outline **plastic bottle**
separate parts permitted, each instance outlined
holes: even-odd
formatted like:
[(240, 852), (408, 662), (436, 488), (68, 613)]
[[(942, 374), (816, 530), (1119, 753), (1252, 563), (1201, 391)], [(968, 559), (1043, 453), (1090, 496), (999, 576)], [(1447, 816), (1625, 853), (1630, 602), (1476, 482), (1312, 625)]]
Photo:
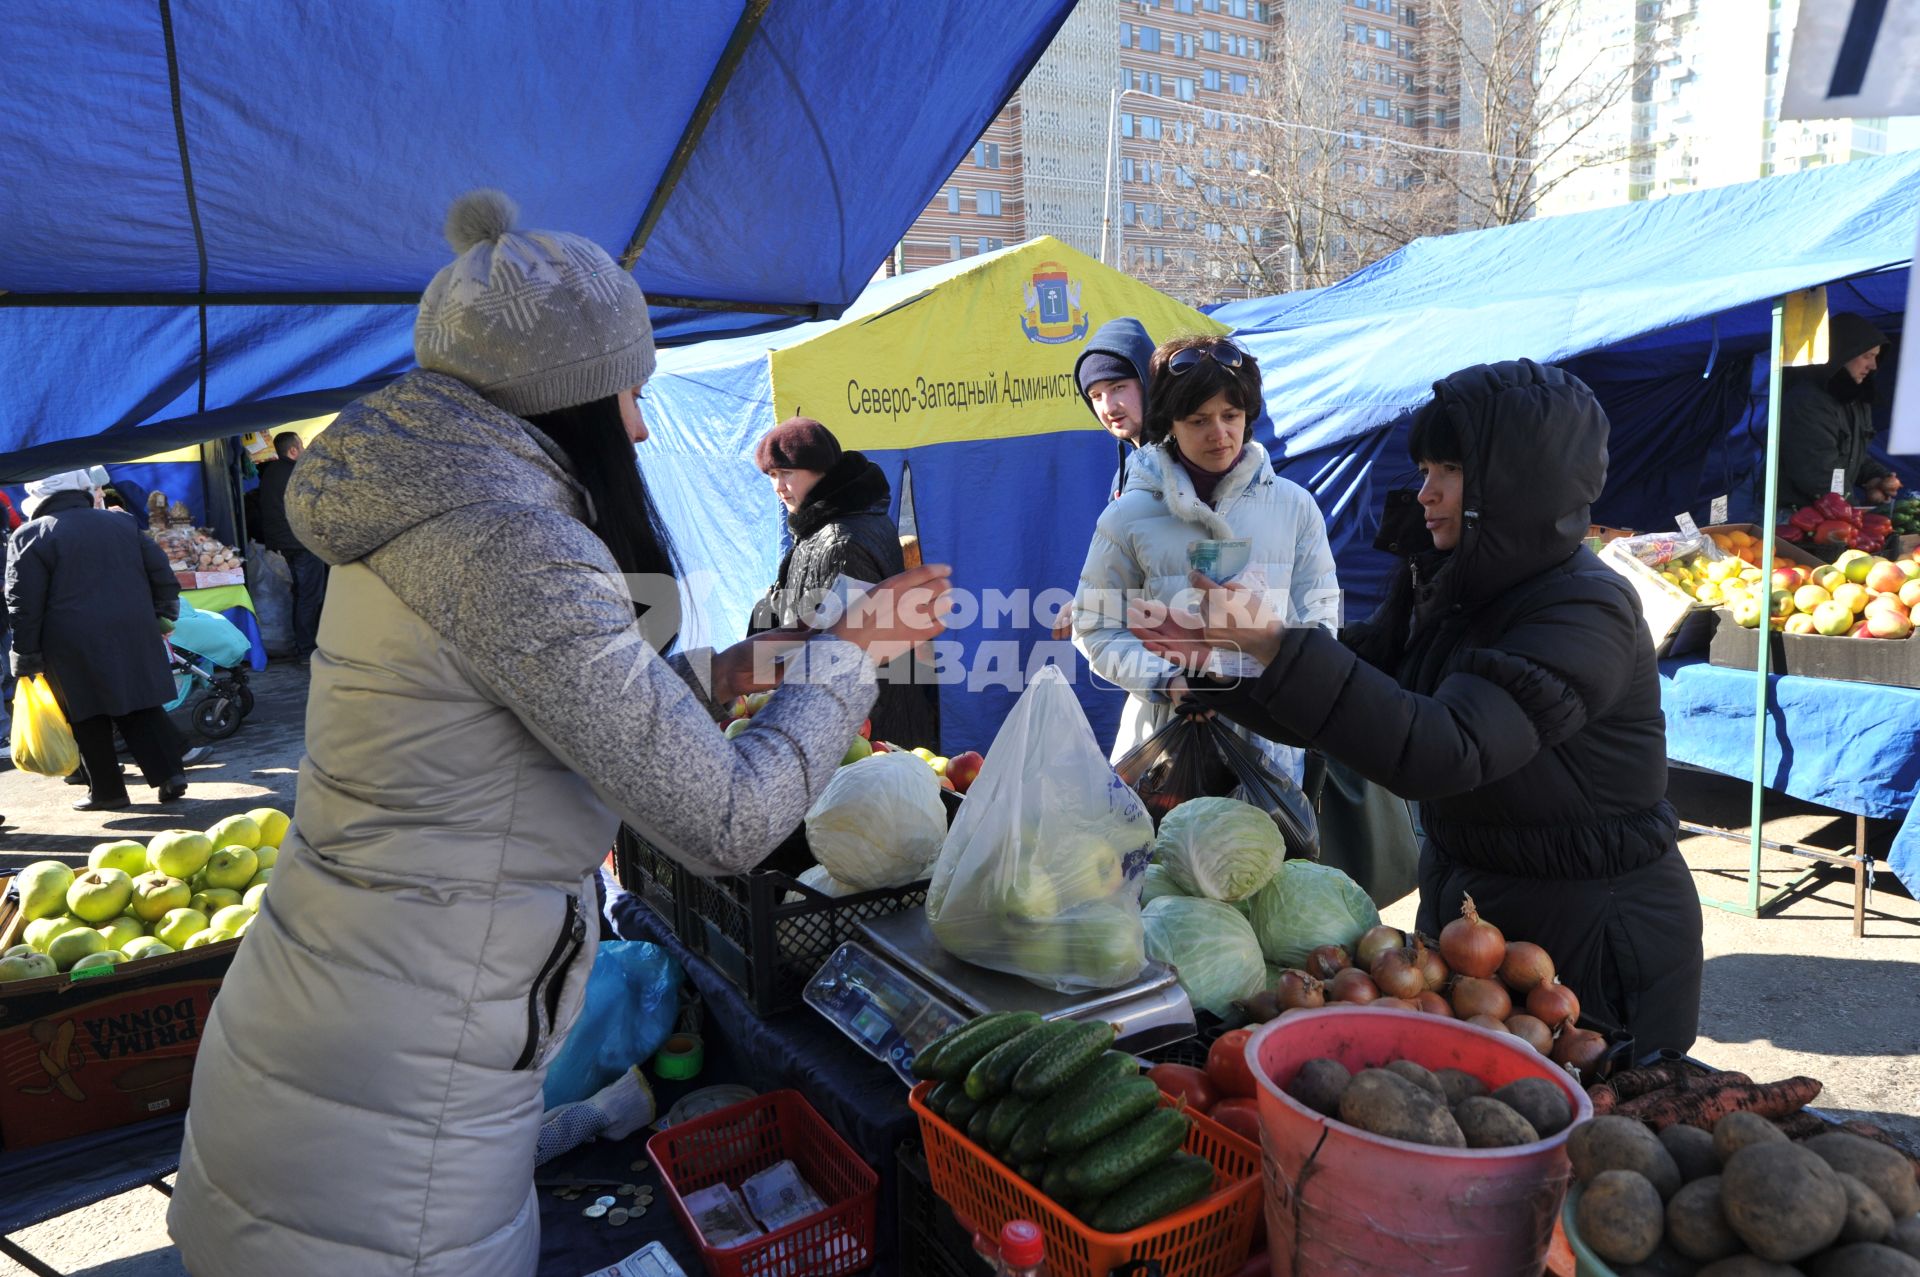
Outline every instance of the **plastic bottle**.
[(1029, 1221), (1016, 1219), (1008, 1222), (1002, 1229), (999, 1242), (1000, 1257), (995, 1277), (1047, 1277), (1043, 1236), (1037, 1225)]

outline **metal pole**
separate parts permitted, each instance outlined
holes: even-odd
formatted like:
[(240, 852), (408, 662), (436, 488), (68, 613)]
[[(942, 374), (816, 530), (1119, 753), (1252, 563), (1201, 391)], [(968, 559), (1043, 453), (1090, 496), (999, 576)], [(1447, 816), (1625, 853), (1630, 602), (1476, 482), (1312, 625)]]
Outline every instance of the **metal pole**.
[(1776, 298), (1772, 310), (1764, 489), (1760, 516), (1762, 527), (1763, 604), (1758, 634), (1750, 823), (1751, 827), (1747, 907), (1756, 917), (1759, 909), (1769, 682), (1769, 661), (1772, 632), (1774, 556), (1780, 434), (1780, 404), (1785, 298)]
[(1115, 158), (1119, 90), (1111, 90), (1105, 162), (1105, 170), (1102, 189), (1103, 197), (1099, 261), (1104, 265), (1109, 264), (1108, 251), (1109, 236), (1112, 224), (1113, 201), (1112, 196), (1113, 173)]

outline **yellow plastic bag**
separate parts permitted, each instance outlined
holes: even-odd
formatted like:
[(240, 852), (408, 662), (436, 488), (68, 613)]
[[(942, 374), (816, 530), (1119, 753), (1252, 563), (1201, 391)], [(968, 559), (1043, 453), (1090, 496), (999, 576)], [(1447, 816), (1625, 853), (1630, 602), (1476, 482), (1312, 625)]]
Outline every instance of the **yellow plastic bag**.
[(18, 679), (12, 715), (11, 742), (12, 759), (15, 766), (26, 771), (54, 777), (66, 777), (79, 766), (79, 753), (74, 736), (44, 676), (34, 675)]

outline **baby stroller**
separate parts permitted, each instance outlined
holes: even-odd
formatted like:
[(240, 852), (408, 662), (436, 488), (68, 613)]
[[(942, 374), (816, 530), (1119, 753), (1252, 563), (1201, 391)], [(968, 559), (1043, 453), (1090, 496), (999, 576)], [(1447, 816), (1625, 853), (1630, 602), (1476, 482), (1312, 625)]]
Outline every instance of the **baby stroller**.
[(208, 741), (223, 739), (233, 734), (254, 705), (254, 695), (248, 685), (247, 660), (252, 646), (242, 631), (222, 615), (198, 610), (182, 599), (179, 618), (167, 640), (169, 659), (178, 695), (162, 708), (170, 712), (184, 705), (201, 689), (206, 693), (190, 713), (195, 732)]

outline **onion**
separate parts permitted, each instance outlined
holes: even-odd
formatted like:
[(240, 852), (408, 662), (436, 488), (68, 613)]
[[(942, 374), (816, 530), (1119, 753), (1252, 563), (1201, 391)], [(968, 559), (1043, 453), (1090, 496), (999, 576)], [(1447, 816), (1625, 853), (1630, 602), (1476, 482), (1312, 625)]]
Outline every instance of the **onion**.
[(1243, 1012), (1251, 1023), (1265, 1023), (1276, 1018), (1281, 1013), (1282, 1006), (1273, 990), (1262, 990), (1245, 999), (1235, 1000), (1233, 1005)]
[(1420, 968), (1424, 976), (1427, 989), (1437, 992), (1444, 988), (1452, 974), (1448, 964), (1438, 951), (1436, 943), (1423, 936), (1415, 934), (1412, 945)]
[(1573, 1027), (1561, 1033), (1552, 1050), (1551, 1057), (1554, 1062), (1578, 1071), (1583, 1075), (1589, 1072), (1604, 1055), (1608, 1047), (1607, 1039), (1600, 1033)]
[(1362, 935), (1354, 950), (1354, 964), (1364, 971), (1369, 971), (1380, 955), (1392, 949), (1405, 947), (1407, 941), (1404, 933), (1397, 929), (1384, 925), (1376, 925)]
[(1513, 1011), (1511, 999), (1504, 987), (1494, 980), (1465, 976), (1455, 979), (1450, 1003), (1458, 1017), (1470, 1020), (1477, 1015), (1485, 1015), (1504, 1021)]
[(1509, 1032), (1505, 1023), (1498, 1018), (1490, 1015), (1476, 1015), (1468, 1018), (1466, 1022), (1483, 1028), (1498, 1032), (1505, 1033)]
[(1528, 994), (1525, 1003), (1527, 1011), (1556, 1031), (1564, 1025), (1577, 1022), (1580, 1008), (1578, 998), (1569, 987), (1556, 981), (1537, 986)]
[(1499, 976), (1514, 993), (1524, 995), (1540, 985), (1552, 982), (1555, 978), (1555, 969), (1550, 956), (1543, 948), (1530, 942), (1512, 942), (1507, 946), (1506, 956), (1499, 969)]
[(1420, 993), (1416, 1000), (1421, 1010), (1428, 1013), (1449, 1018), (1453, 1017), (1452, 1009), (1444, 997), (1432, 990)]
[(1392, 1008), (1413, 1011), (1422, 1010), (1417, 1002), (1409, 999), (1383, 996), (1374, 1001), (1371, 1006), (1377, 1008)]
[(1274, 988), (1280, 1010), (1311, 1009), (1322, 1007), (1325, 1002), (1323, 983), (1306, 972), (1296, 969), (1286, 969), (1280, 976)]
[(1554, 1045), (1554, 1036), (1548, 1026), (1535, 1017), (1524, 1013), (1511, 1016), (1505, 1023), (1508, 1032), (1526, 1041), (1544, 1056), (1549, 1054)]
[(1331, 980), (1342, 970), (1349, 968), (1352, 964), (1348, 951), (1341, 945), (1326, 945), (1312, 950), (1306, 961), (1306, 972), (1323, 981)]
[(1411, 999), (1426, 990), (1425, 976), (1415, 962), (1413, 953), (1409, 948), (1389, 949), (1377, 958), (1368, 972), (1384, 997)]
[(1491, 924), (1481, 920), (1470, 896), (1464, 896), (1461, 917), (1448, 923), (1441, 933), (1439, 943), (1442, 956), (1455, 973), (1483, 979), (1491, 977), (1499, 970), (1505, 957), (1506, 945), (1502, 933)]
[(1337, 975), (1328, 987), (1328, 996), (1331, 1001), (1364, 1005), (1375, 1001), (1379, 996), (1378, 988), (1367, 974), (1357, 968), (1348, 968)]

